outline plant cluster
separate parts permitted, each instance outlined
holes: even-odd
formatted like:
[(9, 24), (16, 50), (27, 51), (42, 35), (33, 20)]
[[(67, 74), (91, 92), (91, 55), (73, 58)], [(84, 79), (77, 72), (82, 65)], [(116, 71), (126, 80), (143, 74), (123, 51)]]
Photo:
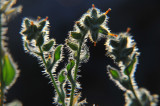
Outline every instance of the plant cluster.
[[(77, 80), (78, 76), (77, 74), (79, 70), (80, 64), (85, 62), (89, 59), (90, 53), (89, 55), (89, 50), (86, 44), (88, 38), (89, 40), (93, 42), (95, 47), (98, 40), (99, 40), (104, 37), (110, 32), (107, 27), (106, 25), (107, 19), (108, 19), (106, 15), (110, 10), (110, 9), (104, 13), (100, 13), (98, 9), (93, 6), (91, 9), (89, 9), (87, 13), (83, 15), (79, 21), (76, 21), (73, 29), (74, 30), (69, 32), (69, 35), (64, 45), (60, 44), (61, 45), (56, 46), (55, 39), (49, 39), (48, 34), (49, 36), (48, 28), (49, 22), (47, 17), (44, 19), (40, 19), (40, 17), (37, 18), (37, 20), (32, 20), (26, 17), (23, 21), (21, 34), (23, 35), (23, 43), (25, 51), (32, 55), (36, 56), (39, 60), (41, 64), (41, 65), (44, 69), (43, 73), (44, 72), (50, 77), (56, 92), (55, 103), (61, 104), (65, 106), (66, 105), (70, 105), (70, 106), (83, 104), (87, 102), (84, 100), (80, 101), (81, 94), (80, 92), (80, 88), (81, 90), (80, 84)], [(57, 75), (56, 73), (56, 68), (58, 65), (58, 63), (62, 61), (63, 55), (63, 49), (67, 49), (69, 54), (68, 63)]]
[[(125, 91), (126, 105), (138, 106), (155, 105), (157, 102), (157, 95), (151, 95), (147, 90), (143, 88), (139, 88), (135, 83), (134, 78), (134, 74), (139, 54), (137, 51), (136, 44), (129, 33), (129, 29), (123, 33), (115, 34), (111, 33), (108, 27), (107, 28), (108, 17), (106, 16), (111, 9), (110, 8), (104, 13), (103, 13), (93, 5), (91, 9), (90, 9), (77, 21), (75, 23), (73, 30), (69, 32), (69, 37), (65, 40), (66, 42), (62, 47), (62, 44), (56, 46), (54, 39), (48, 39), (48, 29), (47, 27), (49, 23), (46, 18), (41, 20), (39, 18), (35, 21), (27, 18), (25, 18), (23, 22), (21, 34), (23, 35), (24, 47), (27, 52), (37, 57), (44, 68), (45, 72), (51, 79), (55, 88), (57, 95), (55, 98), (55, 103), (63, 106), (67, 105), (71, 106), (78, 105), (83, 105), (88, 102), (85, 100), (81, 100), (81, 87), (79, 82), (77, 81), (79, 76), (77, 74), (80, 70), (79, 68), (81, 63), (87, 62), (90, 56), (88, 46), (87, 48), (86, 42), (89, 40), (94, 43), (94, 47), (101, 38), (106, 39), (106, 44), (107, 55), (113, 59), (118, 66), (119, 66), (120, 70), (118, 70), (110, 66), (107, 67), (109, 76), (121, 89)], [(68, 63), (57, 75), (56, 73), (56, 68), (59, 62), (61, 62), (63, 57), (63, 49), (67, 49), (69, 54)]]
[(120, 33), (119, 32), (118, 37), (116, 37), (113, 39), (107, 39), (106, 44), (107, 55), (111, 57), (118, 66), (121, 69), (119, 70), (114, 68), (109, 65), (107, 67), (108, 72), (109, 76), (113, 82), (115, 82), (118, 87), (122, 90), (125, 91), (125, 95), (126, 105), (129, 106), (154, 106), (157, 104), (158, 100), (158, 95), (154, 94), (155, 95), (151, 95), (149, 91), (147, 89), (143, 88), (138, 88), (138, 87), (134, 79), (134, 74), (136, 70), (136, 66), (138, 63), (138, 58), (139, 54), (137, 51), (139, 50), (136, 48), (136, 44), (132, 37), (128, 32), (129, 32), (130, 28), (128, 28), (126, 32)]
[[(22, 28), (20, 32), (22, 36), (23, 44), (25, 52), (30, 54), (38, 58), (40, 64), (43, 68), (43, 72), (51, 81), (55, 89), (55, 93), (54, 102), (55, 105), (70, 106), (82, 106), (88, 103), (85, 98), (83, 101), (81, 98), (81, 87), (80, 82), (78, 82), (80, 67), (81, 63), (85, 63), (89, 60), (90, 56), (89, 48), (86, 44), (87, 40), (93, 42), (94, 47), (98, 41), (102, 39), (106, 39), (105, 46), (106, 46), (107, 56), (112, 58), (119, 68), (119, 70), (110, 66), (107, 66), (108, 74), (111, 80), (116, 83), (119, 88), (125, 92), (125, 96), (126, 106), (155, 106), (158, 101), (158, 95), (151, 95), (147, 89), (143, 88), (138, 88), (135, 82), (134, 77), (136, 66), (138, 62), (138, 58), (139, 54), (138, 49), (135, 42), (129, 32), (129, 27), (126, 32), (122, 32), (118, 34), (112, 34), (107, 25), (108, 19), (107, 13), (112, 10), (110, 8), (104, 13), (102, 12), (93, 5), (77, 22), (76, 20), (73, 30), (69, 32), (69, 36), (65, 39), (65, 44), (56, 44), (56, 40), (53, 38), (49, 38), (49, 24), (48, 17), (42, 20), (40, 16), (35, 20), (28, 18), (24, 18), (22, 22)], [(0, 75), (1, 93), (0, 91), (1, 101), (3, 101), (3, 94), (5, 86), (10, 86), (13, 81), (16, 77), (16, 69), (12, 61), (8, 55), (7, 51), (3, 50), (4, 45), (0, 45), (2, 51), (0, 55), (1, 65)], [(15, 2), (15, 0), (9, 0), (4, 3), (1, 8), (1, 16), (4, 14), (6, 17), (6, 11), (11, 8), (7, 8), (8, 4), (11, 7)], [(57, 67), (61, 61), (62, 63), (64, 58), (64, 50), (67, 50), (68, 56), (68, 61), (62, 70), (57, 70)], [(17, 13), (21, 7), (17, 7), (18, 8), (15, 9)], [(0, 103), (3, 105), (3, 102)], [(4, 24), (0, 24), (1, 26)]]

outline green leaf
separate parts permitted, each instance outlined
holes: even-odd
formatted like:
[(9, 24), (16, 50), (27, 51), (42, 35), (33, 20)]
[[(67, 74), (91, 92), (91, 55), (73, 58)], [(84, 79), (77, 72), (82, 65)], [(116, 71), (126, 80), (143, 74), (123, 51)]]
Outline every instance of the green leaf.
[(105, 21), (106, 17), (107, 16), (103, 14), (98, 18), (96, 23), (100, 25)]
[(95, 19), (97, 19), (97, 10), (96, 9), (92, 9), (91, 13), (91, 17)]
[(60, 83), (64, 83), (66, 78), (64, 74), (65, 71), (61, 71), (58, 77), (58, 79)]
[(67, 65), (66, 70), (67, 68), (67, 77), (70, 82), (74, 85), (75, 85), (75, 83), (73, 79), (72, 73), (71, 72), (75, 64), (75, 61), (74, 60), (70, 60), (70, 61)]
[(26, 28), (28, 29), (30, 27), (30, 23), (29, 19), (25, 18), (27, 19), (24, 20)]
[(124, 49), (124, 53), (128, 56), (128, 55), (132, 54), (132, 53), (134, 49), (133, 47), (129, 48)]
[(109, 73), (113, 79), (118, 80), (120, 79), (120, 75), (119, 71), (109, 66), (107, 67), (109, 72)]
[(27, 40), (32, 41), (30, 40), (35, 39), (36, 35), (35, 33), (31, 33), (27, 34)]
[(62, 46), (64, 45), (59, 45), (55, 48), (54, 55), (54, 61), (50, 64), (51, 63), (48, 64), (47, 62), (47, 66), (48, 72), (51, 72), (52, 69), (55, 64), (55, 63), (61, 59), (61, 54), (62, 56), (61, 52), (62, 54)]
[(38, 26), (34, 25), (29, 26), (31, 27), (31, 32), (35, 33), (36, 31), (37, 33), (37, 27)]
[(46, 24), (46, 20), (45, 22), (44, 20), (40, 22), (39, 25), (38, 30), (41, 31), (42, 31)]
[(74, 54), (74, 59), (77, 59), (78, 54), (76, 50)]
[(137, 61), (137, 59), (136, 55), (134, 55), (130, 64), (125, 68), (124, 73), (125, 74), (129, 76), (133, 70), (134, 67)]
[(93, 28), (91, 31), (91, 36), (93, 41), (96, 42), (97, 41), (99, 29), (97, 28)]
[(112, 40), (111, 39), (110, 43), (112, 47), (117, 48), (119, 47), (119, 45), (118, 41)]
[(132, 84), (131, 86), (130, 81), (128, 77), (123, 77), (120, 82), (121, 85), (126, 89), (131, 90), (132, 88)]
[(28, 42), (24, 41), (24, 45), (25, 49), (28, 49), (26, 50), (31, 51), (29, 47), (29, 46)]
[(59, 59), (60, 61), (61, 55), (61, 51), (62, 45), (60, 45), (56, 47), (54, 54), (54, 63), (56, 63)]
[(30, 27), (32, 26), (27, 26), (29, 27), (25, 29), (22, 33), (27, 35), (28, 37), (28, 34), (32, 33), (31, 30), (32, 32), (31, 28), (34, 26)]
[(79, 31), (85, 34), (84, 35), (88, 32), (87, 31), (85, 27), (80, 24), (80, 22), (76, 22), (77, 27), (81, 30)]
[(82, 38), (82, 34), (77, 32), (71, 32), (72, 39), (73, 38), (77, 40), (81, 39)]
[(42, 46), (44, 42), (44, 38), (43, 33), (40, 33), (40, 34), (36, 41), (36, 46)]
[(25, 34), (26, 34), (28, 40), (31, 40), (36, 38), (37, 36), (37, 26), (35, 25), (31, 25), (27, 30), (22, 33)]
[(120, 42), (120, 47), (122, 48), (126, 48), (127, 44), (127, 38), (125, 37), (121, 39)]
[(114, 50), (110, 53), (113, 54), (116, 58), (120, 58), (120, 55), (118, 50), (116, 49), (112, 49)]
[[(64, 86), (63, 86), (66, 79), (65, 74), (64, 73), (65, 71), (62, 71), (60, 72), (58, 79), (60, 83), (61, 97), (59, 98), (59, 103), (62, 103), (62, 101), (64, 101), (65, 100), (65, 95), (66, 95), (64, 91)], [(60, 99), (61, 98), (61, 99)]]
[(86, 16), (84, 20), (84, 24), (88, 27), (90, 27), (92, 22), (92, 20), (90, 16)]
[(47, 65), (46, 63), (47, 67), (48, 68), (49, 68), (51, 64), (51, 60), (50, 57), (47, 61)]
[(43, 45), (43, 47), (42, 47), (44, 51), (49, 51), (54, 44), (55, 41), (54, 40), (50, 40), (48, 43)]
[(3, 70), (3, 79), (5, 86), (9, 86), (14, 80), (16, 76), (16, 71), (15, 67), (13, 63), (7, 54), (6, 54), (3, 59), (4, 62), (2, 72)]
[(78, 50), (78, 45), (73, 43), (68, 42), (67, 44), (71, 49), (75, 51)]
[(101, 33), (105, 35), (108, 35), (108, 31), (104, 28), (100, 26), (99, 29), (99, 33)]
[(68, 71), (72, 70), (73, 66), (74, 68), (75, 62), (74, 60), (70, 60), (70, 63), (67, 64), (67, 71)]

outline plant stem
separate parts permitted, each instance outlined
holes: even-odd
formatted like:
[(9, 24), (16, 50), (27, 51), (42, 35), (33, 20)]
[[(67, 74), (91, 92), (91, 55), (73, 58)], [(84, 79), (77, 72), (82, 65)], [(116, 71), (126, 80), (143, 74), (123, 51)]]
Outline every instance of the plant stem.
[(62, 102), (62, 105), (65, 106), (66, 106), (65, 103), (64, 99), (62, 97), (57, 85), (53, 76), (51, 72), (49, 72), (49, 74), (53, 83), (54, 87), (55, 87), (56, 91), (58, 94)]
[(41, 47), (39, 45), (39, 48), (41, 55), (42, 60), (45, 65), (46, 69), (49, 74), (51, 78), (51, 80), (56, 90), (56, 91), (62, 102), (62, 105), (65, 106), (66, 106), (65, 103), (65, 101), (64, 101), (58, 88), (58, 85), (57, 85), (53, 76), (51, 70), (49, 70), (47, 69), (47, 65), (46, 61), (44, 57), (44, 54)]
[[(79, 63), (80, 61), (79, 62), (80, 58), (81, 48), (83, 39), (82, 39), (79, 44), (78, 55), (77, 56), (75, 69), (74, 76), (74, 82), (76, 82), (77, 75)], [(74, 93), (76, 85), (74, 84), (72, 84), (72, 89), (70, 99), (70, 106), (72, 106), (73, 102)]]
[[(1, 40), (2, 32), (2, 28), (1, 15), (1, 11), (0, 14), (0, 106), (3, 106), (3, 98), (4, 100), (3, 95), (4, 97), (3, 90), (3, 84), (4, 86), (3, 82), (3, 78), (2, 65), (2, 40), (1, 42), (2, 38)], [(1, 3), (0, 5), (0, 10), (1, 8)], [(0, 0), (0, 4), (1, 2), (1, 0)]]
[(131, 90), (135, 97), (139, 105), (139, 106), (143, 106), (140, 101), (137, 95), (132, 83), (131, 76), (127, 76), (129, 77), (129, 81), (131, 86)]
[(44, 57), (44, 54), (41, 47), (39, 45), (39, 48), (41, 55), (42, 60), (45, 65), (46, 68), (47, 66), (47, 65), (46, 61)]

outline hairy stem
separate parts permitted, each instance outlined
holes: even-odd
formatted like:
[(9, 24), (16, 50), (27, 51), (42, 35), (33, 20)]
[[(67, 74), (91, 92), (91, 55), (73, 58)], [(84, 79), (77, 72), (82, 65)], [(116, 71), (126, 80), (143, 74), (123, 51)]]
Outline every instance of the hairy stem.
[(138, 106), (143, 106), (140, 101), (137, 95), (132, 83), (131, 76), (127, 76), (129, 77), (129, 81), (131, 86), (131, 90), (134, 95), (136, 99), (138, 104), (140, 105)]
[[(4, 100), (3, 95), (4, 97), (3, 91), (3, 87), (4, 89), (3, 84), (4, 86), (3, 82), (3, 78), (2, 65), (2, 40), (1, 42), (2, 38), (1, 40), (2, 32), (2, 28), (1, 15), (1, 11), (0, 14), (0, 106), (3, 106), (3, 98)], [(0, 5), (0, 9), (1, 9), (1, 5)], [(1, 0), (0, 1), (1, 4)]]
[(59, 88), (58, 90), (58, 85), (57, 85), (55, 80), (52, 74), (51, 70), (49, 70), (47, 69), (47, 65), (46, 61), (44, 57), (44, 54), (41, 47), (39, 45), (39, 48), (41, 55), (42, 60), (45, 65), (46, 69), (49, 74), (51, 78), (51, 80), (56, 90), (56, 91), (62, 102), (62, 105), (65, 106), (66, 106), (65, 103), (64, 99), (62, 98)]
[[(82, 43), (83, 40), (81, 40), (79, 44), (78, 54), (76, 59), (76, 63), (74, 75), (74, 82), (76, 82), (77, 75), (79, 63), (80, 61), (80, 56)], [(70, 106), (72, 106), (73, 103), (73, 99), (76, 85), (74, 84), (72, 84), (72, 89), (70, 99)]]
[(41, 55), (42, 60), (45, 65), (45, 66), (47, 70), (47, 65), (46, 61), (44, 57), (44, 54), (41, 47), (39, 45), (39, 48)]
[(64, 102), (65, 99), (63, 99), (57, 85), (53, 76), (51, 72), (49, 72), (49, 74), (51, 78), (53, 84), (55, 88), (57, 93), (58, 93), (58, 95), (60, 98), (62, 102), (62, 105), (65, 106), (67, 106), (65, 104), (65, 100)]

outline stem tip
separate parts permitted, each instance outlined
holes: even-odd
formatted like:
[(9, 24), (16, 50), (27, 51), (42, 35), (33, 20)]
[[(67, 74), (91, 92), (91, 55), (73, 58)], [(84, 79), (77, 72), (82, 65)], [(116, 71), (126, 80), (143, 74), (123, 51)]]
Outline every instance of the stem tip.
[(94, 42), (94, 46), (96, 46), (96, 42)]
[(95, 9), (95, 5), (93, 4), (92, 3), (92, 8)]
[(106, 16), (111, 10), (111, 8), (109, 8), (105, 13)]
[(128, 34), (130, 32), (131, 28), (129, 26), (126, 31)]

